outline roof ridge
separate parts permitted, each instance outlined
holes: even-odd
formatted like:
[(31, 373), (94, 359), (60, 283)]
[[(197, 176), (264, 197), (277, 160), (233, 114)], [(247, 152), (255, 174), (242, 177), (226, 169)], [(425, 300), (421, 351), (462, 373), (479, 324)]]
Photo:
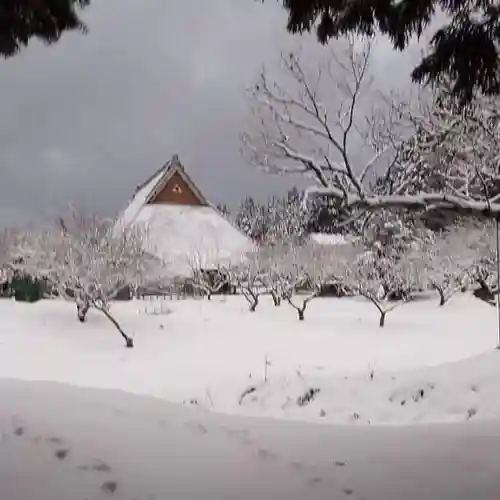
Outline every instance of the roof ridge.
[(137, 186), (134, 192), (134, 196), (150, 182), (163, 170), (167, 171), (170, 167), (172, 163), (172, 159), (166, 162), (143, 182)]

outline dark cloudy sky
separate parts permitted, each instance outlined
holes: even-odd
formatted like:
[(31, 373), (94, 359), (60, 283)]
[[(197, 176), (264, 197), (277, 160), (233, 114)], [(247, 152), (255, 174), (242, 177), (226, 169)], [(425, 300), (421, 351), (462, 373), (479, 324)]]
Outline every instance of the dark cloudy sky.
[[(0, 62), (0, 225), (17, 224), (35, 221), (52, 216), (71, 204), (104, 214), (114, 214), (126, 204), (135, 187), (176, 152), (205, 194), (214, 202), (223, 201), (233, 204), (247, 193), (261, 197), (291, 186), (295, 180), (266, 176), (245, 163), (241, 157), (239, 136), (249, 112), (249, 103), (244, 91), (256, 78), (262, 63), (274, 64), (281, 50), (309, 42), (285, 34), (286, 16), (275, 0), (262, 3), (251, 0), (95, 0), (84, 16), (90, 29), (87, 36), (68, 34), (55, 46), (47, 47), (34, 43), (15, 58)], [(402, 58), (383, 45), (376, 50), (374, 68), (383, 86), (408, 85), (408, 57)]]

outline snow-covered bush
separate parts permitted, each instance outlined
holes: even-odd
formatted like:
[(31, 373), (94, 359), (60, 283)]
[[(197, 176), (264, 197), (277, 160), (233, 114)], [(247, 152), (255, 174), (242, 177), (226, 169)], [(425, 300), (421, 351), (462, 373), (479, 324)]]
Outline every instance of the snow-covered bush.
[(93, 307), (101, 312), (112, 322), (126, 342), (127, 347), (133, 347), (133, 341), (122, 329), (110, 312), (110, 302), (123, 290), (128, 287), (132, 288), (147, 284), (149, 286), (167, 275), (163, 264), (144, 251), (144, 240), (147, 236), (146, 231), (138, 227), (116, 230), (113, 225), (113, 221), (83, 216), (74, 212), (46, 230), (35, 231), (25, 234), (22, 246), (22, 259), (18, 267), (30, 275), (45, 279), (57, 290), (60, 296), (75, 301), (79, 320), (84, 323), (89, 308)]

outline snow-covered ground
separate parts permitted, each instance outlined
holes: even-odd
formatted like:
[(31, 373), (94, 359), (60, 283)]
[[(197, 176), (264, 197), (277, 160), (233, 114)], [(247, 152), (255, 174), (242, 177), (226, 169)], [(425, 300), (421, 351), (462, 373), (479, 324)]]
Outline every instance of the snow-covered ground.
[[(405, 305), (388, 314), (385, 328), (379, 328), (376, 308), (363, 299), (317, 299), (306, 309), (306, 321), (299, 322), (293, 309), (286, 304), (276, 309), (269, 297), (263, 297), (255, 313), (249, 313), (243, 297), (216, 298), (212, 300), (134, 301), (113, 304), (113, 312), (126, 331), (135, 337), (136, 349), (124, 349), (122, 340), (107, 319), (93, 311), (84, 325), (77, 322), (74, 305), (56, 300), (27, 304), (6, 300), (0, 301), (0, 377), (21, 379), (58, 381), (88, 387), (118, 389), (198, 406), (218, 412), (332, 423), (383, 424), (458, 421), (500, 417), (500, 351), (496, 350), (496, 309), (466, 294), (459, 294), (444, 307), (437, 307), (437, 297)], [(311, 390), (319, 389), (310, 402), (298, 401)], [(242, 394), (251, 387), (252, 391), (242, 398)]]
[(498, 422), (474, 422), (446, 425), (390, 427), (325, 426), (222, 415), (170, 404), (164, 401), (117, 391), (78, 388), (54, 383), (0, 380), (0, 499), (5, 500), (168, 500), (428, 500), (498, 500), (500, 496), (500, 427)]

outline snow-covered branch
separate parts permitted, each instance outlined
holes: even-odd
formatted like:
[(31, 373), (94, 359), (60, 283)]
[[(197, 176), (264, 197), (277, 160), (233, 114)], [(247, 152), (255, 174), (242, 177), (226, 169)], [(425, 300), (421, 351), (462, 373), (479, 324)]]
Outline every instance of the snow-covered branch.
[(263, 275), (267, 272), (268, 260), (262, 253), (257, 250), (247, 254), (242, 260), (240, 264), (232, 269), (235, 281), (239, 289), (248, 303), (250, 312), (255, 312), (259, 302), (259, 297), (267, 291), (266, 286), (263, 280)]
[[(391, 161), (399, 144), (394, 139), (394, 129), (403, 119), (403, 113), (401, 108), (371, 91), (368, 70), (371, 54), (371, 41), (364, 43), (360, 50), (358, 41), (349, 39), (346, 50), (341, 54), (331, 51), (326, 59), (318, 65), (315, 71), (309, 71), (296, 53), (281, 56), (282, 79), (273, 79), (266, 69), (262, 71), (258, 82), (251, 90), (255, 128), (243, 133), (243, 153), (251, 163), (271, 173), (284, 174), (301, 173), (314, 179), (318, 187), (339, 198), (354, 196), (363, 199), (372, 173), (381, 165)], [(374, 109), (368, 117), (365, 111), (371, 104)], [(373, 106), (374, 99), (380, 101), (378, 107)]]
[(207, 298), (210, 301), (213, 295), (219, 293), (231, 285), (231, 277), (229, 269), (221, 266), (218, 266), (207, 269), (193, 266), (190, 281), (195, 289), (199, 289)]
[[(417, 250), (408, 256), (415, 264), (426, 288), (430, 288), (436, 290), (440, 297), (439, 305), (444, 306), (451, 297), (465, 286), (470, 277), (472, 277), (481, 258), (482, 251), (478, 251), (477, 242), (481, 240), (478, 233), (478, 229), (474, 230), (471, 226), (459, 226), (455, 225), (440, 233), (429, 233)], [(471, 239), (472, 234), (475, 241)]]
[(168, 277), (168, 273), (165, 265), (144, 251), (147, 232), (138, 226), (118, 231), (113, 231), (113, 221), (84, 216), (73, 211), (66, 217), (62, 218), (46, 230), (34, 231), (26, 234), (20, 247), (21, 257), (18, 264), (18, 268), (29, 275), (45, 279), (65, 298), (71, 297), (76, 302), (79, 321), (83, 322), (90, 307), (100, 310), (117, 328), (129, 347), (133, 346), (132, 339), (125, 334), (110, 312), (110, 303), (120, 291), (145, 285), (150, 285)]
[[(285, 77), (281, 83), (264, 71), (252, 91), (257, 127), (243, 135), (244, 152), (249, 161), (271, 172), (280, 174), (299, 173), (312, 178), (316, 183), (306, 191), (307, 197), (326, 196), (339, 199), (344, 210), (357, 216), (383, 209), (401, 209), (432, 214), (445, 212), (479, 218), (500, 218), (500, 101), (497, 96), (477, 96), (467, 108), (459, 108), (446, 81), (433, 90), (430, 104), (421, 102), (417, 111), (408, 103), (381, 96), (371, 114), (361, 113), (367, 103), (362, 100), (368, 88), (367, 70), (370, 54), (369, 43), (362, 52), (354, 50), (355, 44), (351, 42), (344, 58), (332, 54), (326, 64), (320, 64), (314, 74), (308, 72), (296, 54), (281, 58)], [(375, 184), (370, 182), (375, 173), (380, 176)]]
[(351, 251), (345, 254), (343, 261), (345, 266), (344, 283), (357, 294), (371, 301), (380, 314), (379, 326), (384, 327), (387, 313), (404, 303), (410, 298), (413, 291), (421, 287), (422, 280), (421, 269), (416, 265), (416, 261), (409, 258), (409, 251), (392, 251), (378, 240), (370, 249), (359, 243), (353, 244)]
[(319, 245), (313, 242), (299, 247), (290, 248), (284, 257), (282, 267), (282, 274), (287, 277), (288, 288), (284, 291), (284, 297), (287, 301), (297, 312), (299, 321), (303, 321), (306, 309), (310, 302), (320, 296), (325, 286), (331, 284), (342, 284), (342, 271), (341, 262), (338, 257), (340, 250), (336, 246), (324, 245)]

